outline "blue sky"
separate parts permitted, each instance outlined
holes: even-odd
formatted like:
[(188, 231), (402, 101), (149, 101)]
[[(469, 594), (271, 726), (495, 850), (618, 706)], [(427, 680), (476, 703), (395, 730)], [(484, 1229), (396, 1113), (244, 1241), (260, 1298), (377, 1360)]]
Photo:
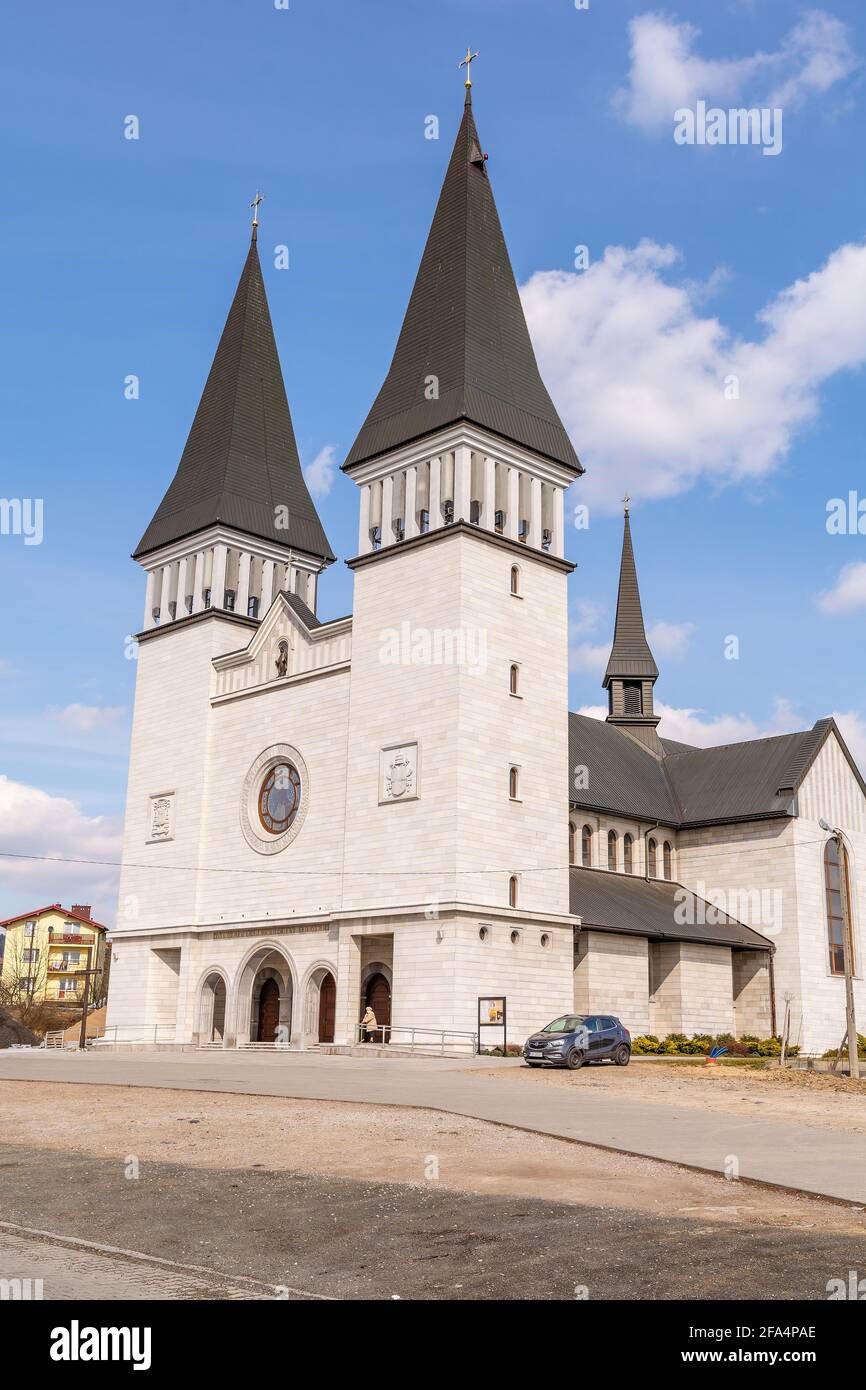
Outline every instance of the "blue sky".
[[(590, 505), (589, 529), (571, 529), (572, 709), (598, 706), (604, 651), (611, 635), (621, 528), (619, 497), (629, 488), (645, 615), (662, 675), (657, 688), (669, 734), (708, 743), (799, 727), (836, 712), (861, 762), (866, 761), (863, 631), (866, 612), (866, 539), (826, 532), (827, 502), (855, 490), (865, 499), (866, 215), (861, 141), (866, 14), (859, 0), (836, 0), (807, 12), (782, 1), (674, 4), (654, 18), (651, 4), (562, 0), (370, 0), (292, 0), (285, 11), (269, 0), (48, 4), (6, 10), (0, 46), (0, 115), (5, 136), (0, 364), (0, 497), (44, 499), (43, 543), (0, 534), (0, 574), (4, 603), (0, 686), (0, 849), (73, 858), (117, 859), (135, 668), (125, 640), (140, 625), (144, 578), (129, 556), (175, 470), (246, 251), (250, 197), (264, 189), (260, 240), (270, 304), (303, 461), (316, 466), (320, 513), (339, 559), (321, 586), (320, 614), (348, 612), (356, 531), (355, 487), (327, 463), (344, 457), (387, 368), (459, 119), (463, 82), (456, 65), (468, 42), (478, 49), (473, 102), (491, 179), (543, 371), (588, 472), (570, 500)], [(8, 860), (0, 866), (0, 917), (47, 900), (92, 900), (105, 921), (114, 917), (112, 870)], [(719, 106), (782, 106), (784, 143), (777, 157), (755, 147), (677, 145), (672, 111), (700, 100)], [(272, 247), (289, 245), (290, 269), (274, 269)], [(124, 399), (126, 375), (140, 377), (140, 399)], [(733, 371), (740, 396), (725, 401), (721, 382)], [(124, 139), (126, 116), (139, 117), (140, 139)], [(424, 139), (428, 115), (441, 121), (440, 140)], [(588, 269), (575, 269), (575, 246), (588, 247)], [(739, 660), (724, 657), (729, 636), (739, 638)]]

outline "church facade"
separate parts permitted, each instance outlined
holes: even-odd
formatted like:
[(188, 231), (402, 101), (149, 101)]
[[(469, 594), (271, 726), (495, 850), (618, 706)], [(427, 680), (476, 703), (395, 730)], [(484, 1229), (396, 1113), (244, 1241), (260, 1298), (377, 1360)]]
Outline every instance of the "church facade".
[[(566, 1010), (618, 1013), (631, 1031), (769, 1033), (785, 1006), (797, 1041), (812, 1048), (838, 1043), (845, 1020), (836, 909), (840, 874), (846, 871), (859, 972), (858, 905), (866, 893), (866, 792), (835, 725), (733, 749), (690, 749), (658, 738), (651, 697), (658, 672), (646, 641), (627, 516), (606, 723), (568, 714), (566, 492), (583, 470), (538, 371), (478, 139), (468, 86), (463, 116), (389, 372), (343, 467), (359, 491), (352, 616), (322, 622), (316, 615), (320, 575), (335, 559), (303, 478), (254, 236), (177, 473), (134, 554), (147, 573), (106, 1038), (139, 1046), (352, 1045), (368, 1006), (388, 1039), (459, 1048), (477, 1032), (480, 1001), (504, 1001), (509, 1043)], [(850, 861), (834, 867), (819, 817), (847, 827)]]

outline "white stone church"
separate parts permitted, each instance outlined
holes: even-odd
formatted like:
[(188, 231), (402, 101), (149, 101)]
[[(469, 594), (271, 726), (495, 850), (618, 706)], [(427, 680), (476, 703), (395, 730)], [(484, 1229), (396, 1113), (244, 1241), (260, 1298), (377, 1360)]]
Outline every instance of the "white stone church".
[[(118, 924), (114, 934), (107, 1038), (163, 1046), (353, 1043), (367, 1005), (394, 1046), (409, 1039), (456, 1048), (477, 1032), (479, 1001), (503, 1000), (509, 1044), (566, 1010), (618, 1014), (633, 1033), (771, 1033), (789, 1016), (791, 1039), (812, 1052), (839, 1043), (844, 1029), (842, 874), (848, 877), (859, 1012), (866, 1017), (861, 922), (866, 911), (866, 787), (832, 719), (804, 733), (702, 750), (658, 738), (652, 695), (658, 672), (646, 640), (627, 516), (615, 636), (605, 680), (610, 711), (606, 722), (568, 714), (567, 600), (572, 565), (565, 557), (564, 495), (584, 471), (538, 372), (467, 93), (465, 109), (390, 370), (343, 467), (360, 492), (352, 615), (323, 622), (316, 615), (319, 577), (335, 559), (303, 479), (254, 237), (177, 472), (134, 554), (148, 576), (137, 676)], [(846, 831), (847, 865), (819, 821)], [(487, 1029), (481, 1044), (502, 1042), (502, 1030)]]

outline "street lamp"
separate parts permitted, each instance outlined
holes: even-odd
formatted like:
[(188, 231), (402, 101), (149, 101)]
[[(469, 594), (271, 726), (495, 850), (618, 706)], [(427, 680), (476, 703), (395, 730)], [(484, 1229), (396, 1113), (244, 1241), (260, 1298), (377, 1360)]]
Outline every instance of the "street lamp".
[(847, 862), (843, 830), (832, 826), (822, 817), (819, 821), (820, 828), (833, 837), (837, 843), (840, 887), (843, 921), (843, 956), (846, 991), (846, 1023), (850, 1078), (859, 1079), (858, 1037), (856, 1028), (853, 981), (853, 944), (848, 896)]

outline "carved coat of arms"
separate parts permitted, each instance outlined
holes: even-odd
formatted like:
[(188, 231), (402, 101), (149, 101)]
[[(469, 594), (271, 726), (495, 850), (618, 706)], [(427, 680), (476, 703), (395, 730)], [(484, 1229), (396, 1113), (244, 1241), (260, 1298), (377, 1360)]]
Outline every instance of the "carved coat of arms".
[(403, 750), (397, 750), (387, 770), (385, 780), (388, 797), (400, 798), (413, 790), (415, 775), (411, 762)]

